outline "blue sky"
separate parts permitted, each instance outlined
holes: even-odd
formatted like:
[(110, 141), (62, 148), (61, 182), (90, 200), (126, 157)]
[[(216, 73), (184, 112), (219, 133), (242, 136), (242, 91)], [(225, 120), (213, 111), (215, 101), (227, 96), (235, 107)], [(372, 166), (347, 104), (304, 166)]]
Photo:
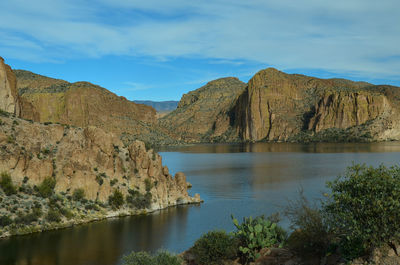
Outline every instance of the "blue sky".
[(400, 85), (400, 1), (396, 0), (337, 0), (333, 1), (315, 0), (148, 0), (11, 0), (0, 2), (0, 54), (14, 69), (24, 69), (48, 76), (64, 79), (71, 82), (85, 80), (102, 86), (131, 100), (179, 100), (182, 94), (202, 86), (208, 81), (221, 77), (235, 76), (245, 82), (260, 69), (274, 67), (287, 72), (318, 76), (323, 78), (338, 77), (367, 81), (377, 84)]

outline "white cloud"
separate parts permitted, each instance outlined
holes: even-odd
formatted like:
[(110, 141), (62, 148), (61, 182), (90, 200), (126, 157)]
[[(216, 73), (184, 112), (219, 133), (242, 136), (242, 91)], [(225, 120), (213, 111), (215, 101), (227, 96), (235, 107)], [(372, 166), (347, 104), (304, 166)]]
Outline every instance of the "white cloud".
[[(398, 13), (400, 2), (393, 0), (340, 0), (332, 1), (310, 0), (258, 0), (240, 1), (216, 0), (212, 1), (182, 0), (165, 1), (161, 0), (106, 0), (94, 1), (40, 0), (34, 1), (19, 0), (0, 2), (0, 52), (4, 52), (3, 56), (32, 53), (27, 59), (44, 58), (51, 60), (66, 59), (70, 57), (100, 57), (106, 55), (150, 56), (165, 59), (172, 57), (208, 58), (215, 62), (219, 60), (236, 61), (254, 61), (276, 66), (281, 69), (298, 68), (307, 68), (320, 69), (339, 73), (352, 71), (377, 78), (396, 77), (400, 71), (400, 17)], [(396, 58), (392, 60), (382, 60), (382, 58)]]
[(129, 92), (136, 91), (147, 90), (153, 88), (153, 86), (151, 85), (145, 84), (134, 82), (125, 82), (123, 83), (124, 87), (120, 90), (127, 91), (131, 91)]

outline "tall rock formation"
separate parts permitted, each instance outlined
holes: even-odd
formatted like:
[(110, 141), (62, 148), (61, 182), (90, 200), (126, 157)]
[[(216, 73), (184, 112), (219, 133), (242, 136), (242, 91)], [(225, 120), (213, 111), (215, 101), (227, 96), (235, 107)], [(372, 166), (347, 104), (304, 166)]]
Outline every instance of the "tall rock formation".
[(340, 137), (336, 140), (344, 140), (349, 137), (353, 140), (378, 140), (399, 139), (398, 121), (399, 117), (398, 113), (399, 99), (392, 95), (398, 93), (399, 88), (383, 88), (383, 86), (376, 86), (363, 82), (354, 82), (342, 79), (321, 79), (295, 74), (286, 74), (270, 67), (259, 72), (249, 81), (247, 89), (239, 98), (235, 106), (236, 128), (241, 140), (260, 141), (289, 141), (302, 138), (295, 138), (305, 133), (311, 138), (330, 141), (335, 139), (326, 134), (321, 138), (319, 134), (334, 129), (347, 134), (343, 137)]
[(186, 142), (203, 142), (228, 141), (237, 140), (237, 136), (232, 129), (232, 125), (234, 122), (233, 109), (237, 99), (245, 90), (246, 84), (235, 78), (229, 77), (215, 80), (208, 83), (204, 86), (183, 96), (178, 105), (177, 109), (165, 116), (159, 119), (159, 126), (163, 128), (174, 138)]
[(140, 134), (142, 127), (155, 123), (155, 110), (151, 107), (139, 104), (129, 101), (124, 97), (120, 97), (101, 87), (85, 82), (69, 83), (65, 81), (41, 76), (27, 71), (15, 70), (18, 82), (18, 90), (21, 98), (32, 105), (34, 109), (28, 109), (22, 108), (21, 117), (40, 122), (48, 122), (68, 124), (80, 127), (91, 126), (95, 126), (119, 134), (126, 132), (130, 132), (136, 134)]
[(18, 115), (20, 115), (20, 105), (19, 98), (17, 90), (17, 82), (15, 77), (10, 67), (4, 63), (4, 59), (0, 56), (0, 110), (1, 110)]

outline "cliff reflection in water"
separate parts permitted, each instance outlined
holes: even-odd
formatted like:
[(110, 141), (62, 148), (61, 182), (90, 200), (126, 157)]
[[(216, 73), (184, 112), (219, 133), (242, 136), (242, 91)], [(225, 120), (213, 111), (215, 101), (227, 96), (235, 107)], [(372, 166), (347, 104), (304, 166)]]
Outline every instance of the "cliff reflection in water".
[(167, 151), (171, 152), (175, 151), (189, 153), (229, 153), (252, 152), (286, 152), (317, 153), (336, 153), (359, 152), (398, 152), (400, 149), (400, 141), (395, 141), (393, 142), (358, 143), (312, 143), (308, 144), (296, 143), (274, 143), (270, 142), (262, 143), (261, 142), (255, 143), (229, 144), (203, 144), (183, 146), (173, 146), (161, 147), (160, 152)]
[(69, 265), (73, 264), (104, 265), (117, 264), (121, 257), (129, 253), (133, 250), (137, 251), (142, 250), (156, 250), (168, 245), (172, 242), (181, 240), (185, 235), (188, 211), (190, 207), (197, 207), (195, 206), (177, 206), (145, 216), (136, 216), (102, 221), (56, 231), (50, 231), (38, 234), (34, 234), (26, 236), (16, 237), (6, 240), (0, 240), (0, 265)]

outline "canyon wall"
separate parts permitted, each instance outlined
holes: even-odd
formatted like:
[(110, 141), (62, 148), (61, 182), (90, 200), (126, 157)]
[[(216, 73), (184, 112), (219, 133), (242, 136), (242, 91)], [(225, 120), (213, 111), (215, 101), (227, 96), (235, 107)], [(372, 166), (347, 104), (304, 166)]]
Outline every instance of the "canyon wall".
[[(295, 141), (297, 135), (307, 133), (310, 138), (331, 129), (340, 130), (350, 135), (352, 140), (356, 140), (361, 135), (368, 136), (369, 140), (387, 140), (398, 139), (397, 123), (399, 119), (397, 107), (399, 102), (395, 97), (387, 97), (393, 91), (363, 82), (356, 82), (340, 79), (321, 79), (300, 75), (284, 73), (272, 68), (259, 71), (249, 82), (247, 89), (239, 98), (235, 106), (236, 130), (242, 140), (253, 141)], [(392, 130), (393, 126), (388, 126), (387, 124), (395, 125), (396, 129)], [(326, 141), (335, 141), (328, 137)], [(392, 131), (388, 134), (388, 129)]]
[(178, 105), (178, 108), (167, 115), (159, 119), (159, 126), (162, 128), (174, 138), (187, 143), (196, 142), (220, 142), (229, 141), (237, 138), (235, 133), (232, 130), (232, 124), (234, 123), (233, 110), (236, 101), (240, 94), (244, 92), (246, 84), (235, 78), (229, 77), (215, 80), (208, 83), (204, 86), (196, 90), (183, 95)]
[(18, 93), (17, 88), (17, 81), (10, 67), (4, 63), (4, 59), (0, 57), (0, 109), (4, 111), (16, 114), (16, 115), (20, 115), (20, 105)]

